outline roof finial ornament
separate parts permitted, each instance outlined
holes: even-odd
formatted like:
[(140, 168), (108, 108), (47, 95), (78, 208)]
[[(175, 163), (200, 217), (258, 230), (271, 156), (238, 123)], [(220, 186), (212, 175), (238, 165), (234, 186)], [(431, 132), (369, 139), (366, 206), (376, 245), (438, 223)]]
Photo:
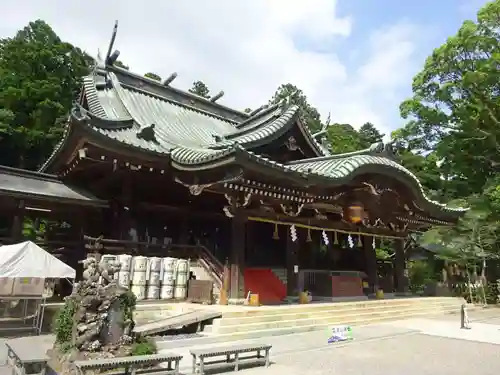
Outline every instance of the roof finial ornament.
[(177, 78), (178, 74), (175, 72), (173, 72), (163, 83), (164, 86), (168, 86)]
[(215, 103), (218, 100), (223, 97), (225, 93), (223, 92), (225, 91), (220, 91), (219, 93), (215, 95), (211, 98), (210, 97), (210, 101)]
[(155, 129), (155, 124), (150, 124), (152, 125), (143, 128), (136, 134), (137, 138), (142, 139), (148, 142), (152, 142), (157, 144), (159, 143), (156, 137), (154, 129)]
[(322, 126), (321, 130), (317, 132), (312, 135), (313, 138), (318, 139), (318, 137), (326, 133), (327, 132), (327, 128), (330, 126), (331, 118), (331, 113), (329, 112), (328, 116), (325, 123)]
[(120, 53), (117, 49), (113, 52), (113, 49), (116, 38), (118, 26), (118, 22), (116, 19), (112, 34), (105, 60), (106, 65), (113, 65), (117, 60)]

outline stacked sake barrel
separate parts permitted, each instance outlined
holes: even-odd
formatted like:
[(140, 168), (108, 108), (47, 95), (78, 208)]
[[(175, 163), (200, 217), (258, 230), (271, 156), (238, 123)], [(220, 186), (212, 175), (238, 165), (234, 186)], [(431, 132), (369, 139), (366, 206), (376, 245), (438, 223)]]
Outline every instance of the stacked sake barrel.
[(158, 257), (152, 257), (148, 259), (149, 261), (149, 270), (147, 290), (146, 299), (160, 299), (160, 287), (161, 277), (162, 263), (162, 259)]
[(146, 297), (146, 291), (148, 268), (148, 258), (141, 256), (136, 256), (132, 258), (132, 279), (131, 292), (135, 295), (137, 300), (144, 300)]
[(174, 290), (176, 275), (175, 270), (176, 272), (177, 258), (166, 257), (168, 258), (163, 258), (162, 267), (163, 265), (161, 284), (160, 299), (170, 300), (174, 298)]
[(187, 288), (189, 269), (189, 261), (184, 259), (178, 259), (176, 263), (176, 278), (174, 292), (174, 299), (185, 299), (187, 296)]
[(117, 283), (121, 286), (128, 289), (130, 288), (131, 278), (132, 260), (132, 256), (127, 254), (122, 254), (117, 256), (117, 262), (121, 265), (120, 270), (118, 273)]

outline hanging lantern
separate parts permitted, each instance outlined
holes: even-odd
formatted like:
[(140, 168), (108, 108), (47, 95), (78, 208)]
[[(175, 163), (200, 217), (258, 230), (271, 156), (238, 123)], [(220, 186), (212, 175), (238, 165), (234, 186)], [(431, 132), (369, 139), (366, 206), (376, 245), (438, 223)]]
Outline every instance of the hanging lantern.
[(279, 233), (278, 226), (275, 222), (273, 236), (273, 240), (279, 240)]
[(365, 215), (364, 211), (364, 207), (360, 204), (354, 203), (344, 209), (344, 213), (343, 215), (345, 220), (355, 224), (361, 223)]
[(358, 235), (358, 239), (357, 244), (358, 247), (362, 247), (363, 245), (361, 237), (361, 235)]
[(337, 232), (334, 232), (334, 244), (336, 245), (340, 244), (339, 243)]

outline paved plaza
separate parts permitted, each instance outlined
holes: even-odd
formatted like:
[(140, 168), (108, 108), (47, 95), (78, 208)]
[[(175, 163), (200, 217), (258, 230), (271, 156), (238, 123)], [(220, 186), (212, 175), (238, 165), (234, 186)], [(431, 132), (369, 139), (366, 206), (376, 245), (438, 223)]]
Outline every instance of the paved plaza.
[[(271, 354), (272, 363), (269, 368), (257, 367), (239, 370), (242, 375), (293, 375), (297, 374), (324, 375), (328, 374), (345, 375), (349, 374), (392, 375), (410, 374), (421, 375), (471, 375), (492, 375), (497, 373), (500, 366), (500, 310), (490, 309), (471, 313), (472, 330), (461, 330), (458, 314), (426, 319), (411, 319), (354, 328), (355, 340), (348, 343), (327, 344), (328, 331), (321, 331), (240, 341), (241, 342), (264, 342), (274, 345)], [(175, 342), (171, 342), (172, 347), (162, 351), (175, 352), (185, 356), (181, 364), (181, 373), (191, 374), (189, 347), (175, 348)], [(0, 375), (10, 374), (9, 368), (0, 366)], [(3, 363), (6, 352), (2, 350), (0, 359)], [(220, 343), (211, 345), (200, 345), (196, 347), (225, 345)]]

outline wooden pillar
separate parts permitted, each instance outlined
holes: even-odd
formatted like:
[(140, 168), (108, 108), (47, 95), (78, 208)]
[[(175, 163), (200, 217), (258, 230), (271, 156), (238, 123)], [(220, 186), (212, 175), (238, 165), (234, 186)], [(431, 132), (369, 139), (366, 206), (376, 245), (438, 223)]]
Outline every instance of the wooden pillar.
[(23, 200), (19, 200), (16, 210), (15, 215), (13, 219), (11, 230), (11, 239), (12, 243), (22, 242), (23, 238), (23, 226), (25, 211), (25, 204)]
[(245, 298), (244, 277), (243, 273), (245, 265), (245, 247), (246, 241), (245, 237), (246, 218), (240, 210), (236, 210), (231, 222), (231, 238), (230, 267), (230, 299), (234, 302)]
[(406, 294), (408, 291), (408, 282), (406, 272), (406, 262), (404, 250), (404, 239), (394, 239), (395, 261), (395, 275), (396, 289), (396, 293), (401, 294)]
[(297, 233), (297, 238), (294, 243), (292, 239), (290, 227), (287, 227), (286, 248), (286, 258), (287, 280), (287, 297), (298, 297), (298, 273), (295, 272), (295, 268), (299, 266), (299, 251), (301, 235), (306, 235), (305, 231), (300, 231), (296, 227)]
[(120, 199), (118, 219), (119, 221), (120, 234), (119, 238), (123, 240), (131, 240), (130, 235), (130, 231), (132, 224), (132, 215), (131, 211), (132, 197), (132, 183), (131, 176), (127, 174), (124, 176), (121, 195)]
[(378, 288), (378, 278), (377, 265), (376, 252), (373, 246), (373, 236), (364, 236), (362, 239), (364, 255), (365, 256), (366, 272), (368, 277), (369, 289), (369, 294), (375, 294)]

